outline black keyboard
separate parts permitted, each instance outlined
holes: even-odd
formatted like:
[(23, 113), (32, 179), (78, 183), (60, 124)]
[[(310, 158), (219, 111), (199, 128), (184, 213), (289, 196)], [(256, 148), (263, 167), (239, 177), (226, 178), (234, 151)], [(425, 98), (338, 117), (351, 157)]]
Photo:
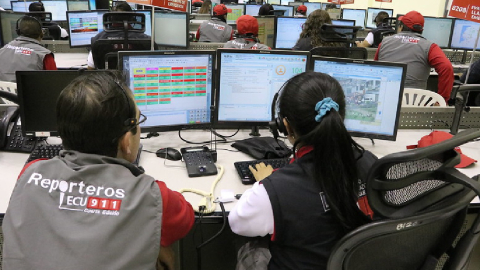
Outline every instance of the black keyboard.
[(261, 160), (245, 161), (235, 162), (234, 165), (237, 170), (238, 173), (243, 184), (252, 184), (256, 181), (253, 175), (249, 169), (250, 165), (254, 166), (256, 164), (264, 162), (266, 165), (270, 165), (275, 169), (283, 167), (288, 164), (289, 164), (290, 160), (289, 158), (280, 158), (278, 159), (267, 159)]
[(37, 144), (33, 150), (32, 151), (28, 159), (27, 158), (27, 163), (37, 159), (43, 158), (50, 159), (56, 156), (58, 156), (60, 151), (63, 150), (63, 146), (60, 144)]

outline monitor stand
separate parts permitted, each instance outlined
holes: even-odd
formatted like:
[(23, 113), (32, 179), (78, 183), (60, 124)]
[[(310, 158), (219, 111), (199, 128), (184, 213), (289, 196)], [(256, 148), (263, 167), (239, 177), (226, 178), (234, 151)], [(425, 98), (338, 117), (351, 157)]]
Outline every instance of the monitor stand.
[(250, 136), (254, 136), (256, 137), (260, 136), (259, 129), (259, 127), (257, 126), (252, 126), (251, 131), (249, 134)]

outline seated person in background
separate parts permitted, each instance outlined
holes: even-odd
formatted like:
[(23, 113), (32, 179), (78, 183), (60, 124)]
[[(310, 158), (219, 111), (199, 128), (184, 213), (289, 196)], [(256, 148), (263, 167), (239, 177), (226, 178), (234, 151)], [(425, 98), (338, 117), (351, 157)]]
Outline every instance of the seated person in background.
[(273, 6), (269, 4), (265, 4), (260, 7), (258, 12), (258, 16), (261, 16), (270, 15), (270, 11), (274, 10)]
[(83, 75), (72, 81), (60, 94), (57, 105), (57, 122), (64, 149), (59, 156), (49, 160), (37, 160), (27, 164), (21, 173), (12, 194), (2, 227), (4, 233), (3, 270), (49, 269), (53, 270), (68, 269), (73, 270), (96, 269), (154, 269), (158, 258), (172, 270), (174, 262), (162, 260), (171, 252), (170, 245), (186, 235), (194, 225), (194, 214), (191, 206), (182, 195), (167, 188), (164, 182), (157, 181), (132, 163), (136, 158), (139, 147), (141, 130), (139, 124), (145, 120), (135, 103), (132, 92), (118, 75), (110, 72)]
[[(90, 40), (92, 45), (96, 40), (103, 39), (124, 39), (124, 31), (113, 32), (109, 32), (103, 31), (99, 33), (94, 37)], [(120, 2), (114, 7), (113, 11), (118, 12), (131, 12), (132, 10), (131, 6), (126, 2)], [(128, 32), (128, 39), (150, 39), (150, 36), (143, 33), (135, 32)], [(92, 51), (90, 51), (88, 57), (87, 61), (88, 69), (95, 69), (95, 66)], [(123, 29), (123, 23), (119, 28)]]
[(201, 14), (210, 14), (211, 8), (211, 4), (212, 4), (211, 0), (205, 0), (204, 2), (203, 0), (202, 6), (201, 6), (199, 11), (196, 13)]
[[(480, 84), (480, 60), (475, 61), (470, 67), (470, 72), (467, 84)], [(472, 106), (480, 106), (480, 92), (470, 92), (469, 95), (467, 105)], [(462, 83), (466, 83), (466, 78), (467, 72), (466, 72), (461, 76), (460, 80)]]
[(431, 67), (434, 67), (438, 75), (438, 93), (448, 102), (452, 90), (454, 79), (453, 67), (451, 63), (437, 44), (427, 40), (422, 35), (424, 24), (424, 18), (418, 11), (412, 11), (398, 18), (400, 22), (397, 34), (384, 38), (376, 51), (375, 60), (391, 62), (399, 62), (408, 64), (405, 85), (406, 88), (426, 89)]
[(329, 47), (338, 45), (335, 43), (329, 42), (325, 42), (321, 40), (321, 28), (323, 24), (332, 24), (331, 19), (327, 11), (322, 10), (318, 9), (309, 14), (309, 15), (304, 25), (303, 24), (303, 29), (297, 42), (293, 48), (293, 50), (308, 51), (316, 47), (323, 46), (327, 46)]
[(227, 13), (231, 13), (233, 11), (227, 8), (224, 4), (218, 4), (213, 9), (213, 14), (212, 18), (208, 21), (204, 21), (199, 27), (196, 34), (196, 39), (200, 42), (218, 42), (223, 43), (233, 39), (233, 28), (226, 23)]
[(234, 40), (228, 41), (224, 46), (224, 48), (247, 49), (251, 49), (268, 50), (271, 48), (266, 45), (259, 43), (258, 37), (258, 22), (256, 18), (250, 15), (243, 15), (238, 18), (236, 22), (237, 28), (237, 33)]
[(18, 22), (18, 29), (17, 33), (19, 36), (0, 49), (0, 81), (16, 82), (16, 77), (15, 72), (18, 71), (41, 70), (55, 70), (57, 69), (53, 54), (52, 52), (41, 45), (40, 42), (43, 36), (42, 27), (41, 23), (36, 18), (29, 16), (22, 16)]
[[(325, 269), (331, 250), (337, 241), (350, 231), (370, 221), (366, 214), (371, 214), (371, 210), (366, 206), (363, 187), (368, 171), (377, 158), (373, 154), (365, 150), (353, 140), (344, 125), (345, 111), (345, 96), (341, 86), (336, 80), (327, 74), (312, 72), (304, 72), (288, 80), (280, 91), (277, 103), (279, 109), (277, 122), (282, 120), (288, 139), (296, 152), (290, 164), (272, 173), (273, 168), (262, 163), (250, 168), (258, 182), (245, 192), (230, 213), (228, 219), (233, 232), (243, 236), (252, 237), (270, 235), (269, 249), (271, 256), (268, 269)], [(266, 269), (260, 265), (250, 269)]]
[(201, 7), (203, 3), (203, 1), (201, 0), (192, 0), (192, 4), (196, 7)]
[[(45, 7), (44, 9), (43, 3), (39, 2), (34, 2), (29, 5), (29, 12), (45, 12)], [(65, 39), (69, 36), (68, 32), (57, 24), (53, 22), (49, 22), (47, 23), (53, 27), (57, 26), (56, 27), (60, 28), (61, 34), (61, 38), (65, 38)], [(44, 18), (36, 18), (39, 19), (42, 23), (44, 20)], [(35, 17), (32, 13), (30, 16), (34, 16)]]
[(384, 19), (389, 17), (388, 13), (383, 11), (380, 11), (375, 18), (375, 22), (377, 27), (368, 33), (366, 37), (363, 41), (356, 41), (356, 42), (357, 47), (378, 47), (378, 46), (381, 42), (378, 35), (376, 37), (375, 33), (376, 33), (383, 30), (394, 30), (391, 26), (384, 23), (383, 22)]
[(298, 17), (306, 17), (307, 9), (308, 8), (304, 5), (301, 5), (296, 8), (296, 12), (295, 16)]

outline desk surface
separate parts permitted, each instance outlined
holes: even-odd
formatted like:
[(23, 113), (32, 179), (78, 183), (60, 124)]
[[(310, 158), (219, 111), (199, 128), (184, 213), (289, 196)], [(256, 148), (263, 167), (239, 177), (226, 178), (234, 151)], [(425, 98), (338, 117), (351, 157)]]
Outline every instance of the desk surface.
[[(208, 193), (216, 176), (189, 178), (186, 171), (185, 164), (181, 161), (171, 161), (159, 158), (153, 153), (143, 151), (141, 155), (140, 164), (148, 174), (159, 180), (164, 181), (170, 189), (177, 191), (184, 188), (199, 189)], [(253, 159), (243, 152), (232, 152), (231, 142), (226, 144), (217, 144), (218, 160), (217, 165), (223, 166), (225, 170), (223, 177), (219, 182), (214, 192), (215, 198), (220, 195), (221, 190), (230, 190), (237, 194), (241, 194), (251, 186), (242, 184), (234, 167), (233, 163), (237, 161), (249, 160)], [(0, 152), (0, 170), (2, 174), (0, 185), (0, 213), (5, 213), (11, 193), (18, 175), (28, 157), (25, 153)], [(390, 141), (375, 140), (374, 146), (369, 139), (355, 138), (359, 144), (379, 157), (389, 154), (406, 150), (405, 146), (416, 144), (421, 137), (430, 133), (430, 130), (412, 130), (405, 129), (399, 130), (396, 142)], [(144, 149), (153, 152), (163, 147), (172, 147), (178, 149), (192, 145), (187, 144), (180, 139), (177, 132), (165, 132), (154, 138), (141, 140)], [(210, 140), (210, 132), (200, 130), (186, 130), (182, 132), (182, 137), (188, 141), (199, 142)], [(480, 161), (480, 141), (467, 143), (461, 147), (463, 153)], [(464, 169), (459, 169), (468, 176), (473, 176), (480, 173), (480, 165), (476, 164)], [(201, 198), (198, 194), (184, 193), (185, 197), (193, 206), (197, 206)], [(242, 130), (231, 140), (241, 140), (249, 137), (249, 130)], [(218, 131), (224, 135), (233, 134), (234, 130)], [(60, 138), (50, 138), (49, 143), (60, 143)], [(234, 202), (224, 204), (227, 211), (233, 207)], [(268, 130), (261, 130), (260, 133), (264, 136), (270, 136)], [(217, 205), (217, 211), (221, 210)]]

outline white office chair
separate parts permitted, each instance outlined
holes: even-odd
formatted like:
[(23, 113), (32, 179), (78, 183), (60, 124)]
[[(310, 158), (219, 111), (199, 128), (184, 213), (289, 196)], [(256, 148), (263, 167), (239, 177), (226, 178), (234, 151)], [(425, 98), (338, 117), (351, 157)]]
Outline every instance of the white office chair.
[[(3, 81), (0, 81), (0, 91), (4, 91), (9, 92), (15, 94), (17, 94), (17, 87), (16, 83)], [(16, 103), (10, 101), (9, 100), (0, 98), (0, 104), (7, 104), (11, 105)]]
[(405, 88), (402, 101), (402, 107), (418, 107), (423, 106), (427, 107), (430, 106), (434, 106), (435, 102), (439, 104), (439, 106), (446, 107), (446, 103), (443, 97), (436, 93), (429, 90), (418, 89), (412, 88)]

